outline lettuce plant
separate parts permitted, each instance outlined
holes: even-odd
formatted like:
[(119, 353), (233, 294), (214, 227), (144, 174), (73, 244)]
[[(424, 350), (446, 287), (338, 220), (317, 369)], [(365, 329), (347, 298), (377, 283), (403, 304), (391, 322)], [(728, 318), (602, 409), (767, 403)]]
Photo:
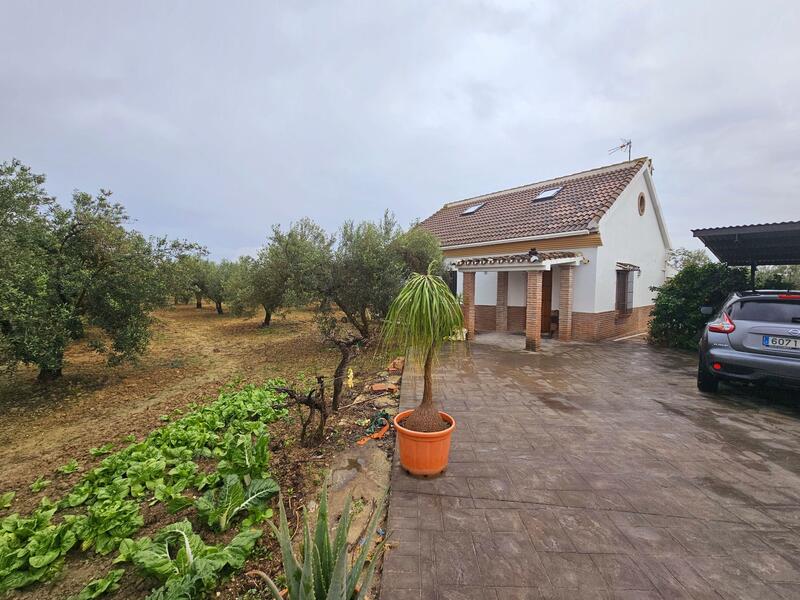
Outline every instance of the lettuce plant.
[(144, 522), (139, 510), (139, 503), (116, 498), (99, 501), (89, 506), (85, 515), (65, 515), (65, 522), (69, 523), (78, 539), (82, 541), (81, 547), (84, 551), (93, 547), (98, 554), (107, 554), (116, 549), (121, 540), (132, 534), (140, 528)]
[(112, 592), (119, 588), (119, 582), (124, 574), (124, 569), (116, 569), (111, 571), (104, 577), (93, 580), (84, 587), (77, 595), (72, 596), (67, 600), (93, 600), (102, 596), (109, 592)]
[(279, 490), (278, 484), (272, 479), (256, 479), (251, 481), (249, 485), (245, 486), (237, 475), (226, 475), (221, 487), (210, 490), (194, 502), (200, 515), (210, 527), (219, 531), (226, 531), (231, 525), (236, 516), (242, 512), (247, 512), (248, 516), (243, 525), (248, 526), (272, 517), (272, 510), (265, 507), (267, 500), (277, 494)]
[(76, 459), (72, 459), (67, 463), (61, 466), (57, 469), (60, 473), (65, 474), (69, 474), (74, 473), (80, 470), (80, 466)]
[(10, 507), (16, 495), (16, 491), (11, 491), (0, 494), (0, 509), (4, 509)]
[(263, 531), (249, 528), (235, 536), (227, 546), (206, 545), (186, 519), (163, 528), (154, 538), (144, 537), (137, 540), (124, 540), (120, 546), (120, 555), (114, 562), (130, 561), (144, 573), (161, 581), (163, 586), (155, 590), (148, 596), (148, 600), (173, 600), (199, 597), (216, 585), (220, 576), (224, 571), (241, 569)]
[(51, 481), (43, 478), (44, 477), (40, 476), (28, 487), (32, 492), (37, 493), (43, 490), (50, 485)]
[[(282, 397), (270, 389), (283, 382), (271, 381), (263, 387), (249, 386), (239, 390), (224, 389), (215, 401), (153, 431), (144, 439), (114, 453), (111, 443), (94, 449), (94, 455), (107, 454), (97, 466), (84, 472), (78, 483), (56, 504), (44, 498), (40, 507), (27, 516), (11, 515), (0, 518), (0, 595), (5, 591), (52, 578), (60, 570), (65, 554), (79, 541), (83, 549), (105, 554), (114, 550), (122, 540), (131, 537), (142, 525), (141, 502), (163, 503), (171, 513), (192, 504), (194, 500), (182, 495), (186, 489), (206, 490), (224, 484), (224, 474), (239, 476), (248, 490), (259, 479), (267, 479), (270, 458), (267, 425), (285, 416), (288, 410), (279, 407)], [(222, 511), (217, 519), (217, 527), (247, 511), (246, 524), (268, 517), (268, 509), (256, 502), (276, 492), (271, 488), (269, 494), (259, 492), (246, 506), (231, 514), (231, 510)], [(217, 470), (201, 470), (196, 461), (199, 457), (218, 461)], [(13, 498), (13, 491), (0, 495), (0, 507), (9, 505)], [(31, 487), (40, 492), (49, 482), (41, 476)], [(55, 511), (68, 511), (61, 522), (52, 522)]]
[(51, 521), (58, 507), (45, 497), (29, 517), (22, 517), (15, 513), (0, 520), (0, 594), (12, 589), (17, 589), (38, 581), (48, 579), (60, 570), (66, 553), (76, 544), (77, 538), (66, 523), (55, 524)]

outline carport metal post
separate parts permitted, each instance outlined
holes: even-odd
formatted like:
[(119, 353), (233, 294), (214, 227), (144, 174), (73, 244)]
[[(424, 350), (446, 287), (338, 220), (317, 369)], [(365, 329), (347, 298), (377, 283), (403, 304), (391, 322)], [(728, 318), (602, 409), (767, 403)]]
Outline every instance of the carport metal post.
[(757, 265), (755, 261), (751, 262), (750, 275), (750, 286), (752, 291), (756, 291), (756, 275)]

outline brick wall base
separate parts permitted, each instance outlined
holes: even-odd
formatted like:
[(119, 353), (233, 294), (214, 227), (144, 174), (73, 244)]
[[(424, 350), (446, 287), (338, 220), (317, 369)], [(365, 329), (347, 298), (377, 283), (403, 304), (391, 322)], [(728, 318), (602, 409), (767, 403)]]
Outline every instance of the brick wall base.
[(625, 316), (618, 317), (616, 311), (611, 311), (596, 313), (573, 312), (572, 334), (573, 340), (594, 341), (625, 336), (643, 332), (647, 330), (653, 306), (647, 306), (634, 308), (632, 312)]
[[(636, 307), (629, 315), (618, 318), (615, 311), (596, 313), (572, 312), (572, 339), (586, 341), (594, 341), (625, 336), (643, 332), (647, 330), (653, 306)], [(475, 327), (477, 331), (496, 331), (496, 307), (492, 305), (475, 305)], [(525, 307), (509, 306), (507, 310), (507, 331), (513, 333), (525, 333)]]
[(525, 322), (526, 308), (523, 306), (509, 306), (507, 309), (507, 330), (510, 332), (525, 332)]
[[(476, 325), (475, 324), (476, 331), (488, 332), (497, 330), (496, 323), (496, 316), (497, 314), (495, 305), (476, 305), (475, 309), (476, 315), (475, 319)], [(507, 331), (513, 333), (525, 333), (525, 321), (526, 311), (525, 307), (508, 306), (507, 309)]]
[(475, 305), (475, 327), (476, 331), (496, 331), (496, 309), (495, 305)]

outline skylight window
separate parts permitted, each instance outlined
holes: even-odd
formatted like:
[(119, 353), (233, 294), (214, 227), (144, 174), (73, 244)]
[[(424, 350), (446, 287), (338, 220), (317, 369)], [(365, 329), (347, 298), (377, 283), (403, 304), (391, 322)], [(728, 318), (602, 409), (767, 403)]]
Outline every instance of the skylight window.
[(473, 214), (479, 210), (486, 203), (480, 203), (469, 207), (462, 212), (461, 215), (468, 215)]
[(547, 189), (539, 193), (533, 200), (542, 200), (551, 198), (555, 196), (562, 188), (562, 187), (553, 188)]

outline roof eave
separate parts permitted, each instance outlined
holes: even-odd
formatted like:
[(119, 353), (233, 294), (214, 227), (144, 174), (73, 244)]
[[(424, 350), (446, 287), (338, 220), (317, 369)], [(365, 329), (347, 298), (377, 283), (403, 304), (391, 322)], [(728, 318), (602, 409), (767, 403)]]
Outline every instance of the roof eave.
[(503, 244), (551, 239), (567, 237), (589, 235), (596, 232), (596, 230), (586, 229), (577, 230), (516, 238), (490, 240), (464, 244), (442, 245), (442, 250), (453, 250), (465, 248), (470, 248)]
[(472, 265), (456, 267), (456, 270), (463, 272), (494, 272), (517, 271), (547, 271), (551, 270), (552, 266), (561, 265), (569, 265), (580, 266), (584, 260), (582, 256), (572, 257), (555, 259), (526, 263), (499, 263), (480, 265)]

